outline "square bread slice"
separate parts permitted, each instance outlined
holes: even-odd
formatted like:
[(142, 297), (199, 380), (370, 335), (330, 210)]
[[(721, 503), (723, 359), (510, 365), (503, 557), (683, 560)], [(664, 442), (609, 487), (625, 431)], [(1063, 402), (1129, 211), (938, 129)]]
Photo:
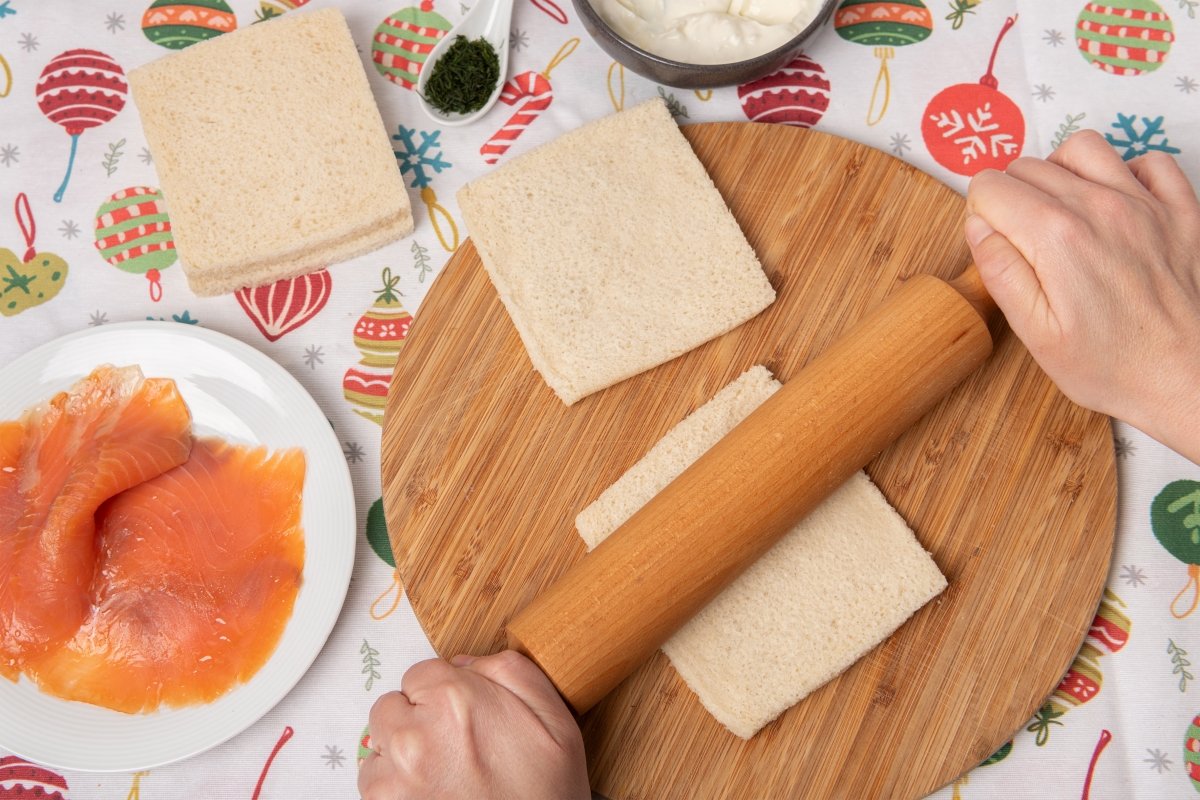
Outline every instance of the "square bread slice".
[(307, 13), (294, 13), (205, 41), (131, 71), (130, 83), (160, 180), (180, 258), (191, 288), (197, 295), (213, 295), (299, 275), (372, 250), (413, 231), (411, 205), (390, 143), (345, 19), (333, 8)]
[[(664, 644), (663, 651), (706, 709), (734, 734), (747, 740), (773, 719), (860, 659), (948, 585), (933, 559), (864, 472), (859, 471)], [(577, 529), (590, 551), (781, 386), (763, 366), (756, 366), (720, 391), (714, 398), (679, 423), (640, 460), (576, 518)]]
[(773, 302), (775, 294), (753, 250), (708, 175), (661, 100), (654, 100), (588, 124), (532, 151), (461, 188), (457, 197), (475, 247), (537, 370), (566, 405), (673, 358), (745, 322)]

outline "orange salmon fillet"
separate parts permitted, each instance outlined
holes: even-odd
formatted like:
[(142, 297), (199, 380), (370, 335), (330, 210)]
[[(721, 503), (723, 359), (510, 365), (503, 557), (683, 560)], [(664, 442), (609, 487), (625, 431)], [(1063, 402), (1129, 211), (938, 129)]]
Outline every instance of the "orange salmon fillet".
[(145, 380), (139, 368), (102, 366), (71, 388), (27, 412), (19, 422), (0, 423), (0, 674), (14, 681), (25, 664), (54, 649), (76, 633), (89, 611), (88, 591), (95, 572), (96, 555), (94, 515), (107, 499), (186, 462), (192, 445), (190, 412), (171, 380)]
[(274, 651), (291, 613), (302, 579), (305, 551), (300, 512), (306, 462), (302, 450), (278, 451), (231, 445), (215, 440), (197, 440), (186, 463), (114, 497), (97, 513), (97, 560), (93, 580), (83, 593), (89, 612), (67, 643), (28, 665), (27, 672), (45, 692), (130, 713), (210, 701), (253, 675)]

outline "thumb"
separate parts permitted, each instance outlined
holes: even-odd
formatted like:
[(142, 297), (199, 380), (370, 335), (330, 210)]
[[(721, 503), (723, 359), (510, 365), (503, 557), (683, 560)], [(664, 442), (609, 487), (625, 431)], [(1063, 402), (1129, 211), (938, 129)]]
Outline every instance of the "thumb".
[(979, 214), (970, 214), (964, 223), (964, 233), (980, 275), (989, 293), (1003, 313), (1016, 334), (1025, 342), (1027, 333), (1033, 333), (1040, 319), (1048, 309), (1047, 298), (1035, 270), (1016, 247), (1004, 236), (996, 231)]
[(568, 708), (549, 679), (531, 660), (512, 650), (507, 650), (488, 656), (475, 658), (460, 656), (451, 660), (454, 665), (470, 670), (506, 689), (523, 702), (538, 718), (555, 739), (561, 743), (569, 737), (579, 737), (579, 730)]

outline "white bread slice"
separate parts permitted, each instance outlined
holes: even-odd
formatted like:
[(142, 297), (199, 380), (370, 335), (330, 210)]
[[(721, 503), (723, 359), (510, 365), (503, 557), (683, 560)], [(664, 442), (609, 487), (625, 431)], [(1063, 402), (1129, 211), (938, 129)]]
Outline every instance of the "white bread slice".
[(738, 224), (661, 100), (654, 100), (590, 123), (526, 154), (463, 187), (458, 194), (458, 202), (477, 250), (536, 368), (566, 404), (671, 359), (741, 324), (769, 305), (776, 295)]
[(129, 80), (161, 183), (177, 249), (191, 287), (199, 295), (210, 295), (298, 275), (373, 249), (412, 232), (411, 205), (389, 140), (344, 16), (333, 8), (307, 13), (295, 13), (208, 40), (130, 71)]
[[(747, 739), (795, 703), (837, 675), (886, 638), (948, 584), (933, 560), (864, 472), (858, 472), (686, 624), (661, 648), (706, 709), (735, 735)], [(577, 517), (576, 526), (590, 551), (781, 386), (764, 367), (755, 366), (670, 430), (645, 456)]]
[(412, 232), (413, 224), (410, 216), (393, 218), (351, 234), (346, 238), (317, 247), (292, 259), (264, 261), (248, 264), (236, 272), (214, 272), (201, 275), (187, 274), (189, 288), (199, 296), (212, 296), (232, 292), (243, 287), (270, 284), (282, 278), (276, 276), (294, 277), (322, 269), (329, 265), (349, 260), (373, 251)]

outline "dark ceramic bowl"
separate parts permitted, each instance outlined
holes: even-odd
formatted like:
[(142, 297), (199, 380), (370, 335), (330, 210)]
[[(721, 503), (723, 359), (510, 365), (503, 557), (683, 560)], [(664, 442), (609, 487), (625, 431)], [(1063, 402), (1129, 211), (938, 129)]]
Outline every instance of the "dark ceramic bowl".
[(629, 42), (611, 27), (592, 6), (590, 0), (571, 0), (587, 31), (606, 53), (637, 74), (667, 86), (690, 89), (701, 89), (741, 84), (767, 75), (786, 65), (800, 53), (805, 43), (819, 31), (832, 13), (839, 0), (824, 0), (816, 16), (798, 35), (782, 46), (752, 59), (723, 64), (701, 65), (676, 61), (652, 54)]

